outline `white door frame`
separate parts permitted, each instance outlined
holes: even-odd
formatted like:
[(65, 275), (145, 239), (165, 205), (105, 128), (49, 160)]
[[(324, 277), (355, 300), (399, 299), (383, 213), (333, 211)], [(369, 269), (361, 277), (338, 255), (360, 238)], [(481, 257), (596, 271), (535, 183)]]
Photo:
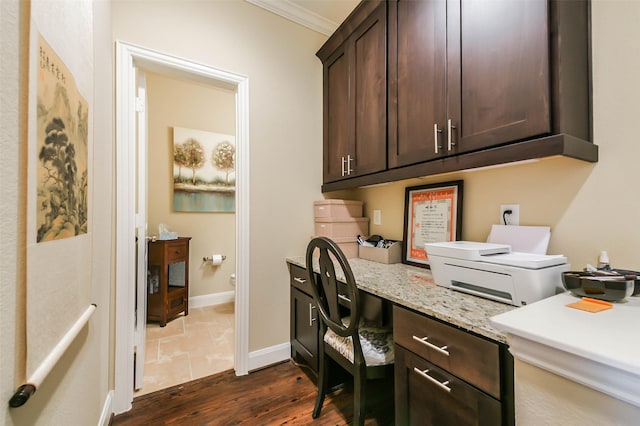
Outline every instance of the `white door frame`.
[(249, 149), (249, 82), (247, 77), (126, 43), (118, 40), (116, 46), (116, 238), (115, 355), (113, 412), (117, 414), (129, 410), (133, 399), (133, 384), (135, 312), (135, 188), (136, 178), (135, 113), (135, 67), (146, 70), (227, 88), (236, 91), (236, 268), (234, 368), (236, 375), (248, 374), (249, 270)]

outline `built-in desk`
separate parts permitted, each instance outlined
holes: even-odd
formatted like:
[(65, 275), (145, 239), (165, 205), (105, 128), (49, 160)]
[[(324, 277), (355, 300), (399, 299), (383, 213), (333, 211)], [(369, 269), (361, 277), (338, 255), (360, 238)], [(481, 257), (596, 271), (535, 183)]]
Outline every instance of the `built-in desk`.
[[(390, 301), (397, 305), (410, 309), (487, 338), (502, 343), (506, 343), (506, 334), (493, 326), (490, 322), (491, 317), (516, 309), (516, 307), (448, 289), (435, 285), (430, 270), (400, 263), (396, 264), (384, 264), (355, 258), (349, 260), (357, 285), (359, 289)], [(305, 269), (305, 257), (288, 257), (287, 262)], [(337, 279), (345, 279), (339, 275)]]
[[(435, 285), (430, 270), (402, 264), (384, 264), (355, 258), (349, 260), (358, 289), (393, 304), (394, 339), (396, 344), (395, 391), (396, 399), (396, 424), (514, 425), (513, 376), (513, 359), (508, 351), (505, 334), (493, 327), (489, 318), (518, 308)], [(305, 258), (301, 257), (287, 258), (291, 274), (291, 318), (292, 356), (300, 355), (309, 362), (317, 362), (315, 350), (319, 343), (317, 333), (317, 317), (314, 312), (313, 300), (306, 286)], [(427, 343), (427, 337), (439, 347), (446, 346), (445, 355)], [(337, 271), (339, 281), (345, 278)]]

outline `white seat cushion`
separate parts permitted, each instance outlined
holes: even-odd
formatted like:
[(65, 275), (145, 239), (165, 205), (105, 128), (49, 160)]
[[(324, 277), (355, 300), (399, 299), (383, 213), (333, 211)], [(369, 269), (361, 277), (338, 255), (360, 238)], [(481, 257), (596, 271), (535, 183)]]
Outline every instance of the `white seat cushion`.
[[(362, 349), (365, 360), (367, 366), (384, 365), (394, 363), (394, 353), (393, 334), (391, 330), (378, 328), (362, 322), (359, 331), (359, 335)], [(351, 337), (343, 337), (338, 335), (329, 328), (324, 337), (324, 341), (346, 358), (353, 363), (354, 359), (353, 346)], [(343, 322), (348, 325), (349, 319), (344, 317)]]

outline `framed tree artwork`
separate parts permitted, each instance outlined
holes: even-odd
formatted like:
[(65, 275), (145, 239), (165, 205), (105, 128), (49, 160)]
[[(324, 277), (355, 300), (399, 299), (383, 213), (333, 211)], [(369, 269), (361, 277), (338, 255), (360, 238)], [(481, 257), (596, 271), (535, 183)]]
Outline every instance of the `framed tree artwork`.
[(173, 210), (177, 212), (235, 212), (235, 136), (179, 127), (174, 127), (173, 132)]

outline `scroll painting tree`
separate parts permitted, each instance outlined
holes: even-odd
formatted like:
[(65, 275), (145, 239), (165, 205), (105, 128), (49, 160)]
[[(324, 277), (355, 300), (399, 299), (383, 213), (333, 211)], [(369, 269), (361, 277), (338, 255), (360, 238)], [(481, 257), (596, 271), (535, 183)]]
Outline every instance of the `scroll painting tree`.
[(39, 153), (38, 157), (45, 172), (42, 186), (48, 190), (47, 206), (41, 206), (45, 211), (44, 220), (37, 232), (37, 242), (59, 237), (61, 235), (78, 235), (80, 231), (80, 226), (77, 216), (76, 183), (77, 167), (75, 159), (75, 145), (71, 143), (65, 129), (65, 125), (62, 119), (55, 117), (46, 125), (44, 144)]

